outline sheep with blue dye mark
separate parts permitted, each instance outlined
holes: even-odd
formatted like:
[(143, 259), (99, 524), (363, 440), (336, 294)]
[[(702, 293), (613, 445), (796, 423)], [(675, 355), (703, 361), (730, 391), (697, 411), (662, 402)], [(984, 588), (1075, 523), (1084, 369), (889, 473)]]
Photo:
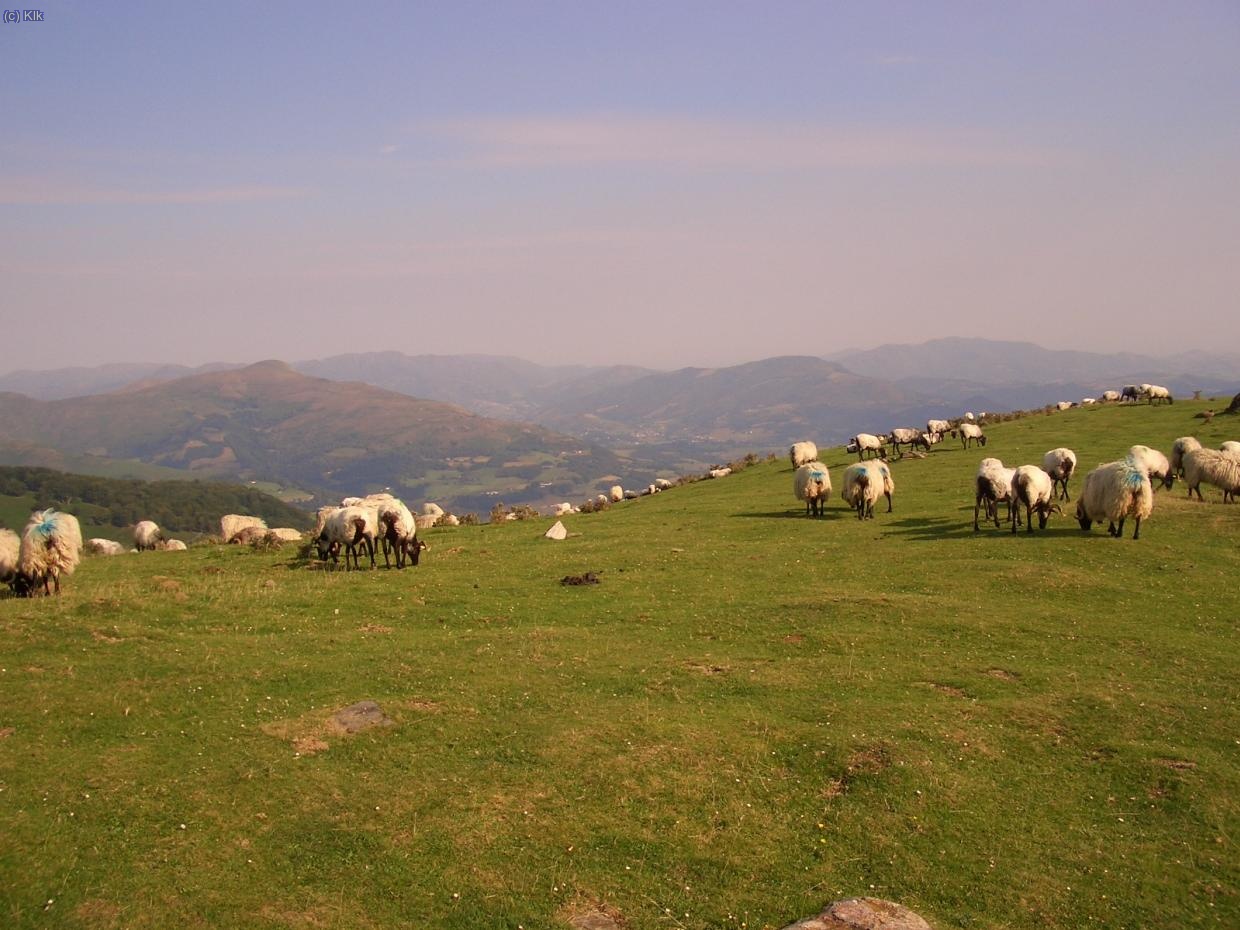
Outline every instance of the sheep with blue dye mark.
[(1109, 534), (1117, 538), (1121, 537), (1126, 519), (1133, 516), (1136, 524), (1132, 539), (1138, 539), (1142, 520), (1150, 516), (1153, 509), (1153, 491), (1148, 473), (1139, 464), (1126, 459), (1101, 465), (1086, 475), (1082, 492), (1077, 502), (1076, 517), (1082, 530), (1088, 532), (1095, 522), (1107, 521)]
[(792, 444), (789, 451), (789, 456), (792, 467), (796, 469), (808, 463), (817, 461), (818, 451), (816, 444), (810, 441), (800, 441)]
[(82, 545), (80, 525), (73, 515), (49, 509), (33, 513), (23, 532), (19, 547), (17, 579), (14, 588), (19, 593), (32, 597), (41, 586), (46, 595), (60, 592), (60, 577), (72, 574), (80, 561)]
[(843, 479), (842, 497), (849, 506), (856, 509), (858, 519), (873, 518), (873, 505), (882, 495), (888, 499), (888, 513), (892, 512), (892, 494), (894, 490), (894, 484), (889, 467), (885, 462), (871, 460), (850, 465), (845, 471)]
[(1060, 447), (1051, 450), (1044, 454), (1042, 465), (1043, 470), (1051, 477), (1053, 486), (1058, 492), (1058, 499), (1067, 501), (1071, 499), (1068, 492), (1068, 483), (1074, 472), (1077, 465), (1077, 458), (1072, 448)]
[(825, 505), (830, 496), (832, 488), (828, 469), (822, 462), (813, 461), (799, 466), (794, 476), (794, 493), (797, 500), (806, 502), (806, 515), (819, 516), (825, 515)]

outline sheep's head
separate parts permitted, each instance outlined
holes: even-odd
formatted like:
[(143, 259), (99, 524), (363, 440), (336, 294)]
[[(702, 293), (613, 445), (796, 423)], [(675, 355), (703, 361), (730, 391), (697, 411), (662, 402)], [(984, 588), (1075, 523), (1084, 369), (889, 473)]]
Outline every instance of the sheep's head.
[(1083, 531), (1089, 531), (1092, 525), (1092, 521), (1085, 509), (1083, 501), (1077, 501), (1075, 516), (1080, 526)]
[(420, 553), (424, 550), (430, 549), (427, 543), (415, 537), (413, 541), (409, 544), (408, 551), (408, 556), (411, 563), (415, 566), (419, 564)]
[(982, 434), (978, 438), (979, 443), (984, 447), (987, 443), (987, 439), (986, 435)]
[(23, 597), (30, 597), (35, 595), (39, 583), (38, 579), (24, 572), (18, 571), (10, 585), (15, 595)]
[(1162, 479), (1162, 486), (1169, 491), (1173, 486), (1176, 479), (1176, 476), (1174, 472), (1168, 472)]
[(1050, 513), (1057, 513), (1062, 514), (1062, 510), (1057, 503), (1042, 504), (1038, 509), (1039, 525), (1039, 529), (1045, 529)]

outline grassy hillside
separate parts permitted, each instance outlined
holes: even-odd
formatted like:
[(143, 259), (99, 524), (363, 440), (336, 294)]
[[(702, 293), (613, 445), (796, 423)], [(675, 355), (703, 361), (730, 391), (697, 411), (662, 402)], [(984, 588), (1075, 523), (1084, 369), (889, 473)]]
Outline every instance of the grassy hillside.
[[(220, 548), (87, 560), (55, 601), (0, 600), (0, 910), (6, 927), (567, 927), (569, 918), (601, 910), (635, 928), (775, 928), (848, 894), (878, 894), (915, 908), (937, 928), (1226, 927), (1240, 926), (1240, 677), (1235, 624), (1240, 612), (1240, 507), (1186, 502), (1181, 488), (1161, 493), (1140, 541), (1083, 533), (1065, 516), (1035, 535), (972, 531), (971, 477), (982, 454), (946, 445), (926, 459), (895, 462), (895, 512), (861, 524), (834, 499), (824, 520), (803, 518), (785, 461), (566, 520), (573, 537), (558, 544), (540, 539), (543, 524), (517, 523), (431, 530), (421, 567), (403, 572), (319, 572), (290, 554)], [(986, 452), (1018, 465), (1061, 443), (1075, 448), (1085, 469), (1141, 442), (1162, 448), (1197, 427), (1208, 444), (1240, 436), (1238, 420), (1192, 421), (1193, 403), (1166, 408), (1084, 409), (995, 425)], [(345, 737), (323, 725), (332, 710), (365, 698), (380, 701), (396, 725)], [(561, 577), (596, 570), (598, 586), (563, 587)], [(837, 484), (848, 458), (838, 449), (824, 453)]]
[(33, 510), (51, 507), (72, 513), (79, 518), (85, 538), (98, 536), (129, 541), (131, 526), (142, 519), (154, 520), (166, 531), (203, 534), (218, 533), (219, 517), (228, 513), (251, 514), (264, 517), (271, 526), (309, 527), (311, 515), (256, 489), (215, 482), (122, 480), (70, 474), (44, 468), (0, 466), (0, 525), (20, 530)]

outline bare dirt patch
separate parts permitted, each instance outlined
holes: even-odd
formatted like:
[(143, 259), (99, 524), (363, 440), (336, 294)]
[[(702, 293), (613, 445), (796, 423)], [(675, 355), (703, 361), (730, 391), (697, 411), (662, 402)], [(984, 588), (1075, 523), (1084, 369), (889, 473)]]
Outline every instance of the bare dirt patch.
[(74, 915), (81, 924), (91, 930), (107, 930), (118, 925), (122, 908), (118, 904), (102, 899), (95, 898), (82, 901), (73, 911)]
[(930, 687), (939, 692), (955, 697), (965, 699), (969, 698), (967, 692), (957, 686), (949, 685), (937, 682), (926, 682)]
[(622, 930), (628, 926), (627, 922), (618, 910), (605, 902), (583, 902), (577, 901), (569, 904), (560, 910), (559, 916), (577, 930)]
[(1167, 758), (1160, 758), (1155, 760), (1155, 764), (1177, 771), (1190, 771), (1197, 768), (1197, 763), (1187, 760)]
[(801, 634), (790, 634), (783, 637), (782, 642), (792, 645), (799, 645), (805, 641), (805, 636)]
[(6, 727), (0, 728), (0, 739), (6, 738), (10, 736), (16, 732), (15, 727), (10, 726)]
[(705, 663), (686, 663), (686, 668), (692, 671), (709, 676), (713, 676), (724, 675), (731, 671), (729, 667)]
[(91, 634), (93, 639), (98, 642), (102, 642), (108, 644), (116, 644), (122, 642), (122, 638), (108, 635), (97, 630), (91, 630)]
[(852, 774), (877, 774), (891, 765), (889, 749), (884, 745), (878, 743), (856, 749), (850, 756), (847, 762), (847, 771)]
[(1019, 680), (1020, 676), (1016, 673), (997, 667), (986, 670), (986, 674), (991, 677), (1006, 682), (1014, 682)]
[(309, 712), (298, 717), (269, 722), (260, 728), (268, 735), (291, 743), (295, 751), (303, 755), (312, 755), (330, 748), (329, 740), (338, 739), (372, 728), (394, 726), (396, 722), (386, 715), (374, 701), (362, 701), (344, 708), (335, 710), (321, 709)]

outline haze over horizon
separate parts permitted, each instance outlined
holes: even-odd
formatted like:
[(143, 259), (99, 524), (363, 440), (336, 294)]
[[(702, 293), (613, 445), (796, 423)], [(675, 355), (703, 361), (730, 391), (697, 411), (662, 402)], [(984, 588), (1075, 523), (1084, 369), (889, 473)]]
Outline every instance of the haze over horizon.
[(1048, 348), (1155, 354), (1240, 347), (1240, 183), (1240, 7), (1224, 2), (1008, 6), (788, 3), (770, 9), (708, 3), (372, 4), (346, 18), (332, 5), (220, 3), (206, 11), (138, 2), (119, 8), (49, 1), (42, 22), (0, 25), (0, 69), (6, 88), (0, 171), (0, 371), (147, 361), (177, 364), (310, 359), (361, 351), (511, 355), (537, 362), (715, 367), (786, 354), (818, 355), (952, 335), (1031, 341)]

